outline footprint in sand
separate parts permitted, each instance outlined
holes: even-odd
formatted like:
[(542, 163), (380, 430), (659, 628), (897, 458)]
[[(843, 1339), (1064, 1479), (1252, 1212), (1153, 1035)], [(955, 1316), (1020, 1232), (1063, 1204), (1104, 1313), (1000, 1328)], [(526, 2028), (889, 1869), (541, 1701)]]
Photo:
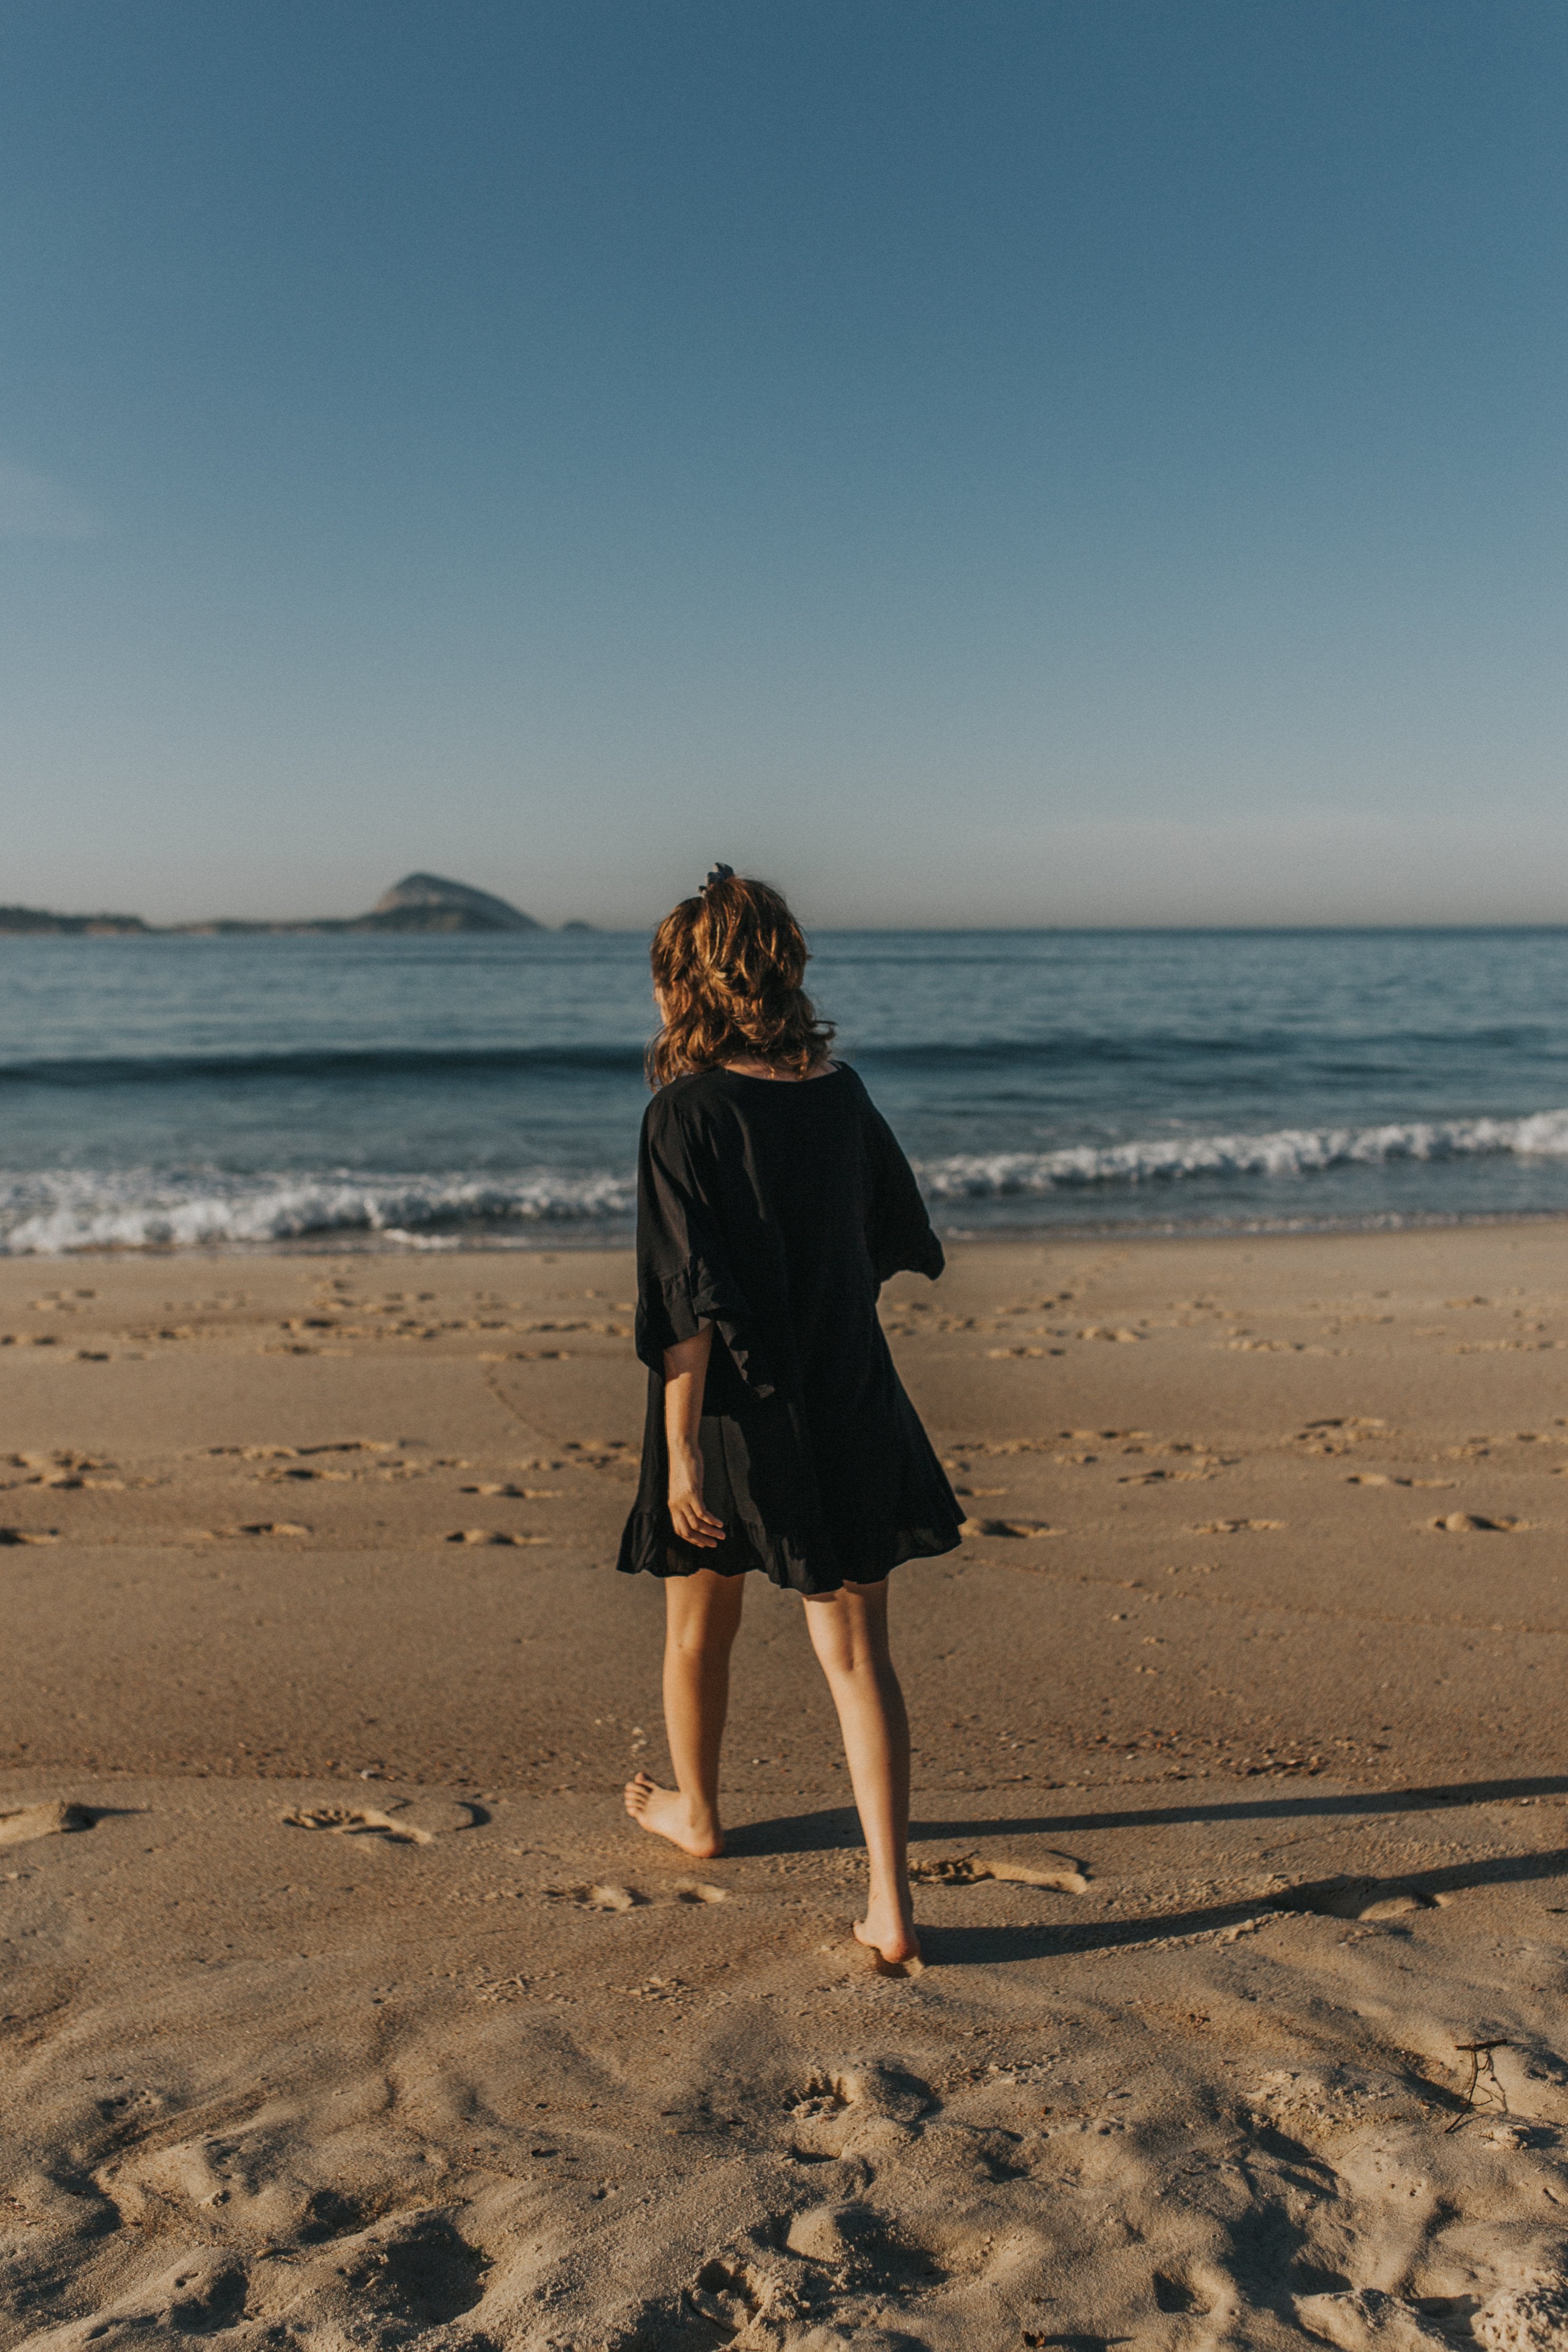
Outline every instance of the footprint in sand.
[(430, 1832), (398, 1824), (393, 1816), (376, 1811), (356, 1811), (332, 1806), (323, 1806), (293, 1811), (282, 1817), (287, 1826), (341, 1835), (373, 1834), (384, 1836), (391, 1843), (429, 1843)]
[[(307, 2209), (312, 2217), (277, 2243), (276, 2208), (238, 2245), (191, 2244), (126, 2294), (99, 2307), (90, 2330), (84, 2321), (50, 2333), (68, 2344), (99, 2339), (114, 2344), (202, 2341), (241, 2327), (258, 2294), (272, 2317), (267, 2331), (272, 2341), (408, 2343), (457, 2318), (482, 2300), (490, 2263), (482, 2248), (465, 2240), (447, 2213), (425, 2210), (384, 2216), (361, 2230), (351, 2204), (334, 2189), (316, 2191)], [(242, 2178), (211, 2165), (210, 2151), (192, 2149), (189, 2168), (220, 2183), (217, 2197), (244, 2196)], [(145, 2200), (155, 2223), (141, 2234), (154, 2242), (169, 2225), (170, 2198), (157, 2194)], [(489, 2341), (464, 2330), (456, 2341)]]
[(1340, 2347), (1340, 2352), (1374, 2352), (1376, 2347), (1388, 2347), (1388, 2352), (1421, 2352), (1421, 2347), (1444, 2346), (1452, 2339), (1427, 2326), (1412, 2305), (1379, 2289), (1364, 2288), (1293, 2297), (1295, 2313), (1302, 2327), (1313, 2336)]
[(1145, 1486), (1161, 1483), (1186, 1483), (1205, 1482), (1212, 1474), (1211, 1470), (1195, 1468), (1191, 1469), (1162, 1469), (1119, 1475), (1116, 1483)]
[(8, 1526), (0, 1528), (0, 1546), (13, 1546), (47, 1544), (59, 1539), (59, 1530), (25, 1529)]
[(559, 1499), (563, 1490), (535, 1488), (518, 1486), (513, 1483), (487, 1482), (460, 1486), (459, 1492), (486, 1497), (515, 1499)]
[(28, 1842), (51, 1834), (74, 1832), (93, 1828), (97, 1816), (90, 1809), (73, 1803), (57, 1801), (42, 1802), (13, 1812), (0, 1814), (0, 1847)]
[(1046, 1523), (1030, 1520), (988, 1518), (967, 1519), (961, 1524), (960, 1534), (968, 1537), (983, 1537), (1018, 1538), (1041, 1538), (1062, 1531)]
[(1190, 2276), (1183, 2276), (1174, 2270), (1166, 2273), (1157, 2269), (1153, 2272), (1150, 2282), (1156, 2309), (1165, 2314), (1206, 2317), (1213, 2308), (1215, 2302), (1224, 2300), (1224, 2284), (1218, 2282), (1218, 2293)]
[(1286, 1524), (1276, 1519), (1263, 1518), (1236, 1518), (1218, 1520), (1193, 1527), (1191, 1532), (1201, 1534), (1231, 1534), (1247, 1531), (1281, 1531)]
[(298, 1446), (281, 1444), (223, 1444), (203, 1449), (214, 1456), (234, 1456), (248, 1461), (295, 1460), (319, 1454), (365, 1453), (378, 1455), (398, 1450), (393, 1441), (352, 1440), (323, 1441)]
[(809, 2162), (825, 2157), (850, 2158), (908, 2143), (915, 2122), (941, 2104), (932, 2087), (920, 2077), (892, 2063), (874, 2061), (816, 2070), (804, 2080), (800, 2096), (789, 2105), (791, 2154)]
[(606, 1882), (545, 1889), (547, 1899), (570, 1902), (579, 1907), (604, 1914), (622, 1913), (645, 1905), (649, 1899), (638, 1890), (612, 1882)]
[(552, 1539), (546, 1534), (518, 1533), (481, 1529), (466, 1529), (451, 1532), (444, 1539), (446, 1543), (474, 1546), (511, 1546), (517, 1547), (547, 1543)]
[(264, 1537), (307, 1538), (312, 1531), (303, 1524), (285, 1521), (252, 1523), (210, 1529), (204, 1528), (191, 1530), (191, 1538), (196, 1540), (231, 1539), (240, 1538), (255, 1538)]
[(955, 1856), (923, 1859), (911, 1864), (909, 1874), (913, 1882), (957, 1885), (977, 1884), (987, 1880), (1036, 1886), (1079, 1895), (1088, 1892), (1089, 1875), (1076, 1860), (1062, 1854), (1051, 1854), (1041, 1865), (1027, 1864), (1004, 1860), (988, 1860), (972, 1853)]
[(1453, 1512), (1427, 1523), (1431, 1531), (1456, 1534), (1474, 1532), (1514, 1532), (1525, 1530), (1531, 1523), (1518, 1518), (1493, 1518), (1475, 1514)]
[(1556, 2347), (1568, 2343), (1568, 2278), (1538, 2273), (1534, 2283), (1492, 2294), (1475, 2315), (1471, 2324), (1477, 2339), (1490, 2352), (1513, 2352), (1513, 2347)]
[(1451, 1480), (1417, 1478), (1375, 1473), (1347, 1474), (1345, 1482), (1371, 1488), (1384, 1488), (1393, 1486), (1407, 1488), (1451, 1489), (1457, 1482)]
[(1412, 1885), (1347, 1876), (1288, 1887), (1266, 1898), (1266, 1907), (1272, 1911), (1309, 1915), (1361, 1922), (1373, 1922), (1442, 1906), (1446, 1900)]
[[(547, 1900), (568, 1902), (582, 1909), (610, 1915), (649, 1906), (659, 1898), (617, 1882), (596, 1882), (582, 1885), (546, 1888)], [(729, 1890), (692, 1878), (674, 1881), (673, 1901), (680, 1905), (713, 1906), (730, 1900)]]
[(438, 1836), (473, 1828), (486, 1817), (471, 1805), (457, 1800), (424, 1799), (382, 1811), (328, 1804), (298, 1809), (282, 1816), (285, 1825), (337, 1835), (379, 1835), (392, 1844), (429, 1844)]

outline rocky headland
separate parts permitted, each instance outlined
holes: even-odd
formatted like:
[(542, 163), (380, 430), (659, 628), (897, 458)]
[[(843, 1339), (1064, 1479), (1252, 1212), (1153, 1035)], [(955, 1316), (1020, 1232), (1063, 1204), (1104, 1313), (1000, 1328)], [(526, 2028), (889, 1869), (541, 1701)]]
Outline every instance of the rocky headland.
[[(0, 935), (118, 936), (291, 934), (388, 932), (540, 932), (548, 927), (500, 897), (439, 876), (422, 872), (409, 875), (385, 891), (370, 911), (354, 917), (289, 919), (219, 919), (164, 926), (151, 925), (138, 915), (109, 913), (68, 915), (16, 906), (0, 907)], [(576, 931), (591, 927), (575, 921), (564, 927)]]

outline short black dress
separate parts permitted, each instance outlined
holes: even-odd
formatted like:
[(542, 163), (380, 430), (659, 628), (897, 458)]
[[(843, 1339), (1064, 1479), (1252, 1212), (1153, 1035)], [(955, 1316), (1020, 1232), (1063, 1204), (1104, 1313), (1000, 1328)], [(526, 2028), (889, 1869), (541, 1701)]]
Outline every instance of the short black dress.
[[(637, 1353), (650, 1373), (640, 1490), (622, 1541), (618, 1568), (668, 1577), (706, 1567), (731, 1575), (759, 1568), (778, 1585), (812, 1595), (883, 1579), (901, 1560), (954, 1550), (963, 1514), (894, 1370), (875, 1307), (881, 1283), (901, 1269), (938, 1276), (945, 1261), (909, 1165), (855, 1071), (840, 1064), (827, 1076), (789, 1083), (712, 1068), (681, 1077), (658, 1091), (644, 1115), (639, 1160)], [(669, 1514), (663, 1352), (696, 1334), (706, 1321), (715, 1328), (700, 1427), (705, 1506), (725, 1524), (726, 1540), (708, 1550), (676, 1537)]]

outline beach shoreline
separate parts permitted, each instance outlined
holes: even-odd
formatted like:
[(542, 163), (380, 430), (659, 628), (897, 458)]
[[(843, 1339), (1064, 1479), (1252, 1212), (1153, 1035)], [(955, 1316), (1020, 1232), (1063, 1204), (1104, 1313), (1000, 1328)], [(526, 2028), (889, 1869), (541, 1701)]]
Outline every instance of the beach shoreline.
[[(630, 1252), (635, 1230), (629, 1217), (625, 1222), (452, 1234), (329, 1228), (281, 1237), (244, 1238), (229, 1234), (212, 1241), (100, 1242), (59, 1248), (0, 1251), (0, 1263), (39, 1268), (110, 1263), (347, 1257), (482, 1256)], [(1429, 1211), (1243, 1218), (1151, 1217), (969, 1225), (933, 1213), (932, 1225), (946, 1250), (988, 1250), (1080, 1243), (1203, 1244), (1556, 1227), (1568, 1232), (1568, 1214), (1552, 1207), (1535, 1211)]]

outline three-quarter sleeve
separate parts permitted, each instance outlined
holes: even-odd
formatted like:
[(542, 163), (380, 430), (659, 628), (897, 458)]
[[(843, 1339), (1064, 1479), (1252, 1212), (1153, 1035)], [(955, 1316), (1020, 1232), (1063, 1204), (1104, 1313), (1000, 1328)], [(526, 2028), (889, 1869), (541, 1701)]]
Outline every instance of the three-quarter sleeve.
[(706, 1325), (713, 1325), (747, 1387), (759, 1399), (772, 1394), (774, 1381), (756, 1336), (753, 1310), (731, 1268), (711, 1206), (700, 1151), (663, 1097), (655, 1097), (644, 1117), (639, 1152), (637, 1235), (638, 1296), (635, 1326), (636, 1352), (643, 1362), (662, 1374), (665, 1350), (696, 1336)]
[(864, 1096), (868, 1156), (873, 1175), (866, 1244), (879, 1286), (899, 1271), (913, 1271), (935, 1280), (944, 1271), (945, 1256), (914, 1173), (888, 1123)]

